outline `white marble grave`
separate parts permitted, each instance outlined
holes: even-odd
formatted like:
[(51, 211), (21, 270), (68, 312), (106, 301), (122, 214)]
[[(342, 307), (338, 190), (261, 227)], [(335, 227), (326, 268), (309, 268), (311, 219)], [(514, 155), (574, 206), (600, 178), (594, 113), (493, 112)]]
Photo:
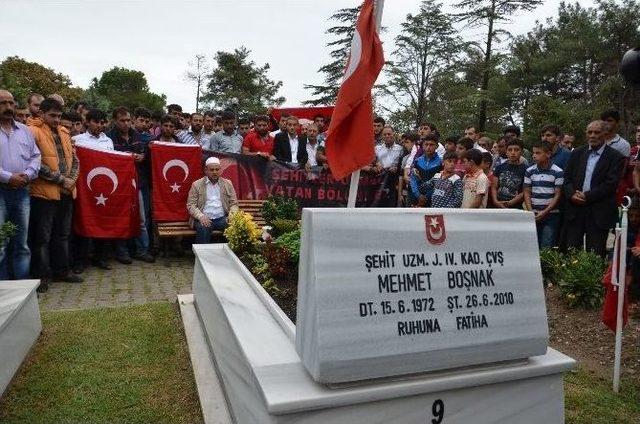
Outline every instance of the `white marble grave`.
[(345, 209), (304, 209), (298, 290), (296, 346), (303, 362), (316, 381), (335, 383), (409, 374), (527, 358), (545, 353), (548, 340), (546, 312), (533, 213), (512, 210), (390, 209)]
[(0, 396), (4, 392), (14, 375), (21, 365), (40, 333), (42, 328), (36, 290), (39, 280), (20, 280), (18, 281), (0, 281)]
[(304, 367), (295, 347), (296, 328), (226, 245), (193, 245), (196, 256), (193, 285), (195, 304), (222, 383), (234, 422), (240, 424), (300, 423), (309, 424), (386, 424), (463, 423), (467, 424), (504, 423), (512, 424), (559, 423), (564, 422), (563, 382), (561, 373), (573, 367), (575, 361), (552, 349), (547, 349), (540, 355), (516, 362), (496, 364), (329, 386), (315, 381)]

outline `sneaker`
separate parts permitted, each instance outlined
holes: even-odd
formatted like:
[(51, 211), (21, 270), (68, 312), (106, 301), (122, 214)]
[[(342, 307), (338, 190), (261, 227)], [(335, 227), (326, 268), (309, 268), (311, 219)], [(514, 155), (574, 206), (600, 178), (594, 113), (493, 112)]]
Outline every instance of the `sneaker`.
[(64, 282), (71, 283), (81, 283), (85, 280), (81, 277), (72, 273), (68, 273), (68, 274), (54, 278), (54, 281)]
[(39, 285), (36, 289), (36, 292), (39, 293), (45, 293), (48, 291), (49, 287), (49, 282), (46, 280), (41, 280)]
[(121, 263), (124, 264), (128, 265), (132, 263), (132, 261), (131, 257), (127, 255), (128, 256), (116, 256), (116, 260)]
[(143, 254), (138, 254), (134, 256), (134, 259), (141, 261), (143, 261), (149, 263), (154, 263), (155, 261), (155, 259), (151, 254), (147, 253), (141, 253)]

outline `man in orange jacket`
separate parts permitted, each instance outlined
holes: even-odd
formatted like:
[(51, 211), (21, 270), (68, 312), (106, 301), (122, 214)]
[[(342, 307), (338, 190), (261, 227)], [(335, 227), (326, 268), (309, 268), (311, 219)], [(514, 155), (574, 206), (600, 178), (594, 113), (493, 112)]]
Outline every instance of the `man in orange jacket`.
[(56, 99), (46, 98), (40, 105), (41, 117), (33, 120), (29, 127), (41, 152), (41, 165), (37, 179), (31, 184), (31, 212), (30, 235), (32, 251), (32, 275), (41, 279), (40, 292), (47, 291), (49, 283), (54, 280), (76, 283), (83, 282), (82, 278), (70, 272), (69, 255), (69, 237), (71, 229), (73, 201), (79, 169), (79, 163), (73, 148), (68, 130), (60, 124), (63, 107)]

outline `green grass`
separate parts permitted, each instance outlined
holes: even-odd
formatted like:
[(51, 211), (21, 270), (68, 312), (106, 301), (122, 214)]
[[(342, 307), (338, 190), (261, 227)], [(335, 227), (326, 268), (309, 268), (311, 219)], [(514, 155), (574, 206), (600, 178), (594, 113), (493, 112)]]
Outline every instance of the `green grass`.
[[(177, 305), (168, 303), (152, 303), (139, 306), (79, 311), (43, 313), (43, 332), (33, 351), (9, 390), (0, 401), (0, 423), (202, 423), (202, 417)], [(640, 424), (640, 388), (628, 381), (619, 396), (612, 393), (610, 380), (600, 378), (582, 368), (566, 374), (565, 381), (566, 424)]]
[(0, 423), (202, 423), (202, 417), (177, 304), (153, 303), (139, 306), (116, 308), (43, 313), (43, 332), (32, 353), (0, 403)]
[(623, 384), (621, 392), (617, 394), (613, 393), (610, 379), (602, 379), (583, 369), (578, 369), (578, 371), (567, 373), (565, 377), (565, 407), (567, 424), (640, 424), (640, 388), (628, 381)]

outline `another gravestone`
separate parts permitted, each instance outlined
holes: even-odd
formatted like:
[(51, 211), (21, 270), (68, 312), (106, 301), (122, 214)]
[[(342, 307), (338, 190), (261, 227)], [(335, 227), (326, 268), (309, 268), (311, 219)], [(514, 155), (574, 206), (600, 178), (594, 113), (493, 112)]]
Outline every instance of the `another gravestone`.
[(338, 383), (515, 360), (546, 354), (548, 338), (546, 312), (533, 215), (524, 211), (409, 209), (304, 209), (303, 216), (297, 315), (296, 348), (306, 368), (317, 382)]

